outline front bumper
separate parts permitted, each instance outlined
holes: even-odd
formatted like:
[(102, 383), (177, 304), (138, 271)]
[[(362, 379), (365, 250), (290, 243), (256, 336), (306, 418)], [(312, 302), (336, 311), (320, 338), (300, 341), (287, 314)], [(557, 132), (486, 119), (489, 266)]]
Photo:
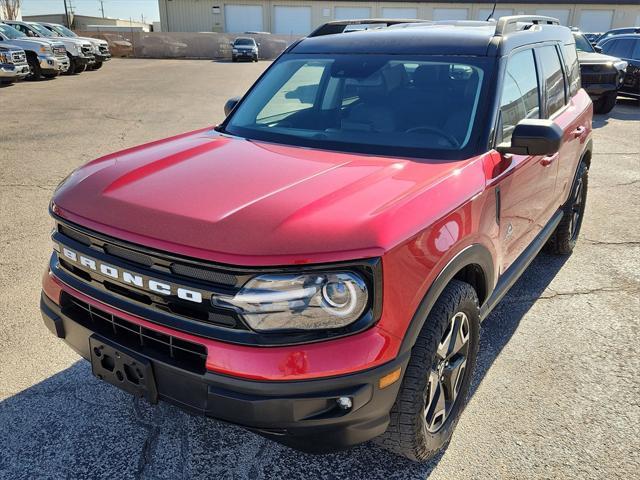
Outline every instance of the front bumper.
[(111, 56), (112, 57), (110, 53), (102, 54), (96, 54), (98, 53), (94, 54), (95, 59), (95, 63), (103, 63), (108, 61), (111, 60)]
[[(125, 346), (110, 338), (121, 351), (144, 356), (151, 362), (159, 399), (169, 402), (191, 412), (242, 426), (281, 443), (308, 452), (322, 453), (348, 447), (371, 439), (383, 433), (389, 424), (389, 412), (395, 401), (400, 385), (400, 380), (384, 389), (379, 389), (378, 382), (381, 377), (399, 368), (404, 372), (408, 359), (406, 355), (382, 366), (354, 374), (317, 380), (293, 381), (254, 381), (206, 371), (202, 373), (191, 371), (176, 365), (169, 359), (129, 345)], [(89, 337), (95, 333), (91, 325), (82, 324), (72, 318), (65, 307), (61, 307), (43, 293), (41, 299), (41, 309), (44, 322), (48, 329), (86, 359), (90, 359)], [(351, 409), (343, 410), (337, 403), (338, 397), (349, 397), (353, 403)], [(102, 330), (99, 335), (109, 335)]]
[(0, 64), (0, 80), (6, 80), (11, 81), (23, 79), (28, 76), (30, 70), (28, 65)]
[(70, 63), (69, 59), (65, 56), (66, 57), (44, 56), (38, 56), (38, 58), (41, 70), (45, 73), (56, 73), (54, 72), (63, 73), (69, 69)]

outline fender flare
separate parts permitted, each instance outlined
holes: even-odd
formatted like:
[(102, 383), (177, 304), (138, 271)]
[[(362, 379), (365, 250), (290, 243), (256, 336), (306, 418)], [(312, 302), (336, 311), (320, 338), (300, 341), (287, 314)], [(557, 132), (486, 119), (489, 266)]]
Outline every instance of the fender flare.
[(479, 266), (483, 273), (486, 289), (485, 301), (490, 297), (495, 285), (495, 278), (493, 257), (487, 247), (477, 243), (468, 246), (455, 255), (440, 272), (427, 291), (411, 320), (403, 339), (398, 356), (410, 351), (413, 347), (431, 310), (447, 285), (464, 268), (474, 264)]

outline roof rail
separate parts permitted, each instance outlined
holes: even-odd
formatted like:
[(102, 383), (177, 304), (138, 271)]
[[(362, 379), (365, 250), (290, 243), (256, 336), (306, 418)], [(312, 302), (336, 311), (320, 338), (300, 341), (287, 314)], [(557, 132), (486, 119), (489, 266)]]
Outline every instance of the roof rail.
[(553, 17), (533, 15), (517, 15), (513, 16), (506, 16), (499, 19), (496, 26), (495, 36), (502, 36), (508, 33), (519, 30), (518, 25), (519, 23), (523, 23), (533, 25), (560, 25), (560, 21)]
[(328, 22), (322, 25), (308, 35), (308, 37), (315, 37), (334, 34), (344, 33), (348, 26), (355, 25), (380, 25), (380, 28), (395, 25), (411, 23), (431, 23), (431, 21), (415, 19), (391, 19), (377, 18), (375, 19), (340, 20)]

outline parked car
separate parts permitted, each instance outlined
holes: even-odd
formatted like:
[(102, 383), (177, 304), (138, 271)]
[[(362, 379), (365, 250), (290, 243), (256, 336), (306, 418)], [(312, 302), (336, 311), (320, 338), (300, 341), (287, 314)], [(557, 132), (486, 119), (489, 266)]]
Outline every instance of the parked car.
[(623, 84), (627, 62), (616, 57), (596, 52), (584, 35), (574, 30), (573, 34), (575, 38), (581, 73), (582, 86), (589, 94), (594, 104), (594, 111), (598, 114), (607, 114), (615, 107), (619, 87)]
[(6, 24), (0, 23), (0, 45), (7, 43), (23, 49), (27, 57), (27, 61), (29, 66), (29, 73), (27, 78), (33, 80), (38, 80), (42, 77), (48, 78), (52, 78), (67, 71), (70, 65), (66, 50), (62, 43), (48, 39), (40, 38), (32, 38)]
[(257, 62), (259, 58), (259, 45), (253, 38), (247, 37), (238, 37), (231, 43), (232, 49), (232, 61), (236, 62), (239, 60), (248, 60)]
[(598, 38), (597, 45), (599, 46), (605, 41), (613, 37), (619, 35), (630, 34), (634, 34), (640, 33), (640, 26), (636, 26), (634, 27), (630, 27), (613, 29), (608, 31), (603, 34)]
[(89, 64), (87, 68), (91, 70), (96, 70), (101, 68), (103, 64), (111, 59), (111, 55), (107, 41), (101, 39), (89, 37), (79, 37), (75, 32), (60, 24), (44, 22), (39, 22), (39, 24), (61, 37), (76, 38), (76, 39), (89, 42), (93, 48), (94, 63)]
[(601, 31), (600, 33), (582, 33), (585, 37), (594, 47), (598, 40), (602, 35)]
[(61, 42), (65, 47), (71, 65), (65, 73), (72, 74), (76, 74), (80, 73), (86, 69), (88, 65), (93, 64), (95, 60), (93, 53), (93, 47), (89, 42), (73, 38), (61, 37), (35, 22), (27, 22), (10, 20), (6, 20), (5, 23), (15, 28), (31, 38), (49, 38)]
[(29, 67), (26, 58), (26, 53), (18, 47), (0, 42), (0, 84), (10, 84), (27, 77), (29, 73)]
[(600, 50), (604, 53), (619, 57), (628, 62), (624, 78), (624, 82), (619, 90), (619, 94), (625, 96), (637, 99), (640, 99), (640, 34), (626, 34), (612, 37), (602, 42), (599, 46)]
[(277, 441), (306, 451), (325, 452), (375, 439), (387, 449), (423, 462), (446, 447), (468, 399), (479, 347), (479, 326), (543, 247), (563, 256), (572, 253), (582, 225), (592, 153), (592, 101), (581, 87), (574, 36), (554, 18), (512, 15), (493, 22), (457, 22), (435, 25), (371, 19), (382, 28), (343, 34), (354, 21), (332, 22), (287, 48), (242, 99), (228, 102), (229, 116), (218, 125), (101, 157), (70, 174), (55, 191), (49, 208), (55, 222), (52, 257), (43, 279), (42, 314), (47, 328), (90, 362), (95, 376), (154, 403), (164, 399), (190, 411), (242, 425)]

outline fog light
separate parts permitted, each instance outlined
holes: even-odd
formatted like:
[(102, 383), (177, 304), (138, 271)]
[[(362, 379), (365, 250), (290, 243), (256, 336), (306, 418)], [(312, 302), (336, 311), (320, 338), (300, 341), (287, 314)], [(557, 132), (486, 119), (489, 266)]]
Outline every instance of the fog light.
[(351, 398), (347, 397), (339, 397), (336, 401), (339, 407), (343, 410), (347, 410), (351, 409), (353, 404)]

